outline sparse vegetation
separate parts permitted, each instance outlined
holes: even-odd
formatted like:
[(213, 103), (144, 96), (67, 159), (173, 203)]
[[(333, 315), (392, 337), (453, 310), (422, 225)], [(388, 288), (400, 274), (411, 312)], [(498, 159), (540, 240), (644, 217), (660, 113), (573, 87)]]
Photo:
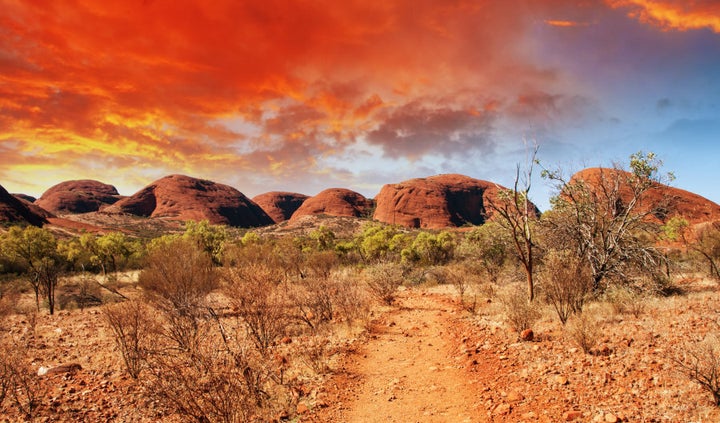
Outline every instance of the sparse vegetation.
[[(418, 318), (443, 316), (441, 322), (469, 329), (451, 343), (474, 368), (501, 360), (504, 369), (536, 359), (543, 378), (555, 374), (560, 385), (575, 383), (562, 372), (582, 366), (588, 384), (612, 398), (617, 379), (642, 395), (658, 384), (671, 400), (692, 394), (693, 383), (668, 380), (669, 345), (680, 344), (673, 365), (713, 396), (713, 403), (720, 406), (719, 359), (713, 316), (704, 302), (715, 304), (716, 286), (703, 277), (717, 278), (717, 224), (691, 225), (680, 218), (670, 219), (661, 227), (656, 221), (658, 211), (640, 207), (645, 194), (655, 188), (659, 164), (651, 154), (631, 158), (631, 177), (611, 170), (599, 173), (602, 189), (597, 193), (586, 183), (564, 179), (557, 173), (545, 174), (559, 185), (553, 209), (536, 218), (519, 170), (516, 189), (506, 191), (490, 209), (496, 216), (482, 226), (454, 231), (412, 230), (374, 222), (333, 224), (329, 217), (286, 233), (236, 230), (194, 221), (153, 239), (138, 239), (119, 232), (73, 236), (36, 228), (12, 227), (0, 234), (0, 411), (16, 421), (57, 412), (60, 401), (94, 395), (127, 396), (138, 413), (126, 420), (148, 421), (168, 419), (207, 422), (269, 421), (303, 419), (300, 404), (323, 404), (318, 387), (338, 369), (333, 357), (355, 342), (372, 342), (375, 336), (357, 336), (357, 331), (388, 327), (388, 332), (411, 340), (424, 330), (421, 323), (402, 327), (394, 319), (419, 303), (436, 307), (423, 309)], [(69, 375), (38, 377), (39, 365), (57, 364), (67, 355), (92, 367), (75, 380)], [(94, 350), (80, 353), (78, 328), (65, 328), (64, 319), (94, 323), (94, 337), (112, 336)], [(601, 365), (577, 351), (611, 357)], [(510, 376), (494, 369), (501, 392)], [(99, 381), (113, 380), (119, 386), (97, 388)], [(437, 337), (458, 336), (454, 326)], [(688, 336), (709, 339), (701, 343), (687, 343)], [(39, 312), (44, 302), (55, 317)], [(532, 344), (518, 343), (516, 337), (535, 339)], [(596, 311), (616, 313), (601, 320)], [(523, 377), (533, 381), (529, 367)], [(138, 267), (140, 272), (116, 273)], [(628, 188), (633, 202), (625, 203)], [(480, 395), (493, 396), (495, 388)], [(656, 372), (645, 379), (641, 372)], [(75, 393), (62, 390), (70, 384)]]

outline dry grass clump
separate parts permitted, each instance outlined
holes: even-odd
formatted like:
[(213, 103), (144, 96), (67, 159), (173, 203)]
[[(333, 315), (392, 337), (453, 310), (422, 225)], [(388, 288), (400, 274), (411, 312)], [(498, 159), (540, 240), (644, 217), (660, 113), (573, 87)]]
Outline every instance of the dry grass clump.
[(532, 329), (532, 326), (540, 319), (542, 315), (537, 302), (528, 301), (527, 293), (520, 284), (514, 284), (506, 288), (504, 292), (500, 293), (499, 298), (502, 305), (506, 322), (517, 332), (521, 332), (527, 329)]
[(579, 314), (571, 319), (566, 327), (567, 335), (588, 355), (598, 343), (601, 332), (600, 331), (599, 319), (595, 313), (589, 312)]
[(631, 314), (637, 318), (643, 314), (647, 306), (648, 296), (638, 290), (631, 287), (619, 285), (613, 285), (605, 292), (604, 297), (605, 301), (610, 304), (613, 310), (617, 314)]
[(383, 303), (388, 305), (392, 304), (395, 298), (397, 289), (402, 285), (404, 279), (401, 266), (395, 263), (381, 263), (371, 266), (365, 270), (365, 281), (370, 294)]

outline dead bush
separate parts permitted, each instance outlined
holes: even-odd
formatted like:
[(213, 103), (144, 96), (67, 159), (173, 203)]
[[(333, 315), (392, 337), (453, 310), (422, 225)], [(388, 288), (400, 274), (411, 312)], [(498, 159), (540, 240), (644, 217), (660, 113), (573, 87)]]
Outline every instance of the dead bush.
[(536, 302), (528, 301), (527, 294), (521, 285), (516, 284), (509, 287), (505, 292), (500, 295), (500, 300), (503, 306), (505, 318), (508, 324), (519, 333), (527, 329), (532, 329), (532, 326), (541, 318), (541, 313)]
[(564, 325), (571, 314), (578, 314), (582, 312), (582, 308), (592, 289), (592, 281), (590, 273), (584, 262), (575, 255), (567, 251), (553, 251), (548, 252), (544, 260), (544, 264), (539, 276), (543, 293), (547, 302), (552, 306), (561, 322)]
[(46, 395), (47, 389), (38, 376), (31, 368), (27, 362), (30, 355), (28, 349), (23, 345), (8, 339), (0, 339), (0, 407), (5, 400), (9, 400), (19, 413), (24, 416), (27, 420), (31, 420), (40, 405), (42, 400)]
[(229, 299), (232, 306), (233, 312), (237, 314), (244, 324), (248, 335), (257, 348), (264, 351), (274, 345), (277, 339), (284, 336), (290, 323), (289, 302), (282, 269), (260, 263), (247, 265), (241, 268), (228, 269), (225, 276), (225, 294)]
[(202, 331), (208, 317), (205, 301), (207, 296), (218, 284), (217, 274), (209, 255), (192, 242), (179, 239), (157, 247), (149, 254), (146, 266), (139, 276), (139, 285), (146, 291), (146, 296), (152, 304), (160, 310), (168, 328), (166, 335), (175, 342), (178, 348), (192, 351), (198, 342)]
[(102, 310), (106, 321), (112, 329), (117, 347), (120, 351), (128, 374), (134, 379), (138, 378), (146, 362), (147, 357), (158, 330), (157, 323), (153, 316), (152, 310), (145, 304), (139, 301), (129, 301), (106, 306)]
[(710, 337), (697, 344), (686, 346), (674, 359), (680, 371), (686, 375), (693, 381), (697, 383), (706, 391), (712, 395), (714, 404), (720, 407), (720, 341), (715, 337)]
[(571, 339), (586, 353), (590, 353), (597, 344), (599, 339), (600, 333), (599, 320), (591, 313), (584, 313), (575, 316), (566, 327), (567, 332)]
[(203, 343), (193, 352), (178, 350), (156, 350), (148, 358), (148, 367), (142, 380), (147, 393), (184, 418), (192, 421), (213, 423), (218, 422), (229, 423), (259, 421), (271, 421), (283, 410), (287, 410), (292, 400), (288, 387), (280, 383), (279, 372), (267, 355), (263, 355), (246, 343), (240, 334), (227, 333), (217, 325), (214, 330), (208, 332)]
[(464, 309), (474, 314), (477, 312), (480, 298), (486, 294), (486, 290), (489, 286), (489, 283), (483, 284), (481, 278), (478, 274), (473, 272), (471, 267), (466, 264), (462, 264), (446, 268), (447, 279), (454, 287), (457, 292), (461, 304)]
[(403, 282), (403, 276), (401, 267), (397, 264), (393, 263), (381, 263), (365, 269), (365, 275), (366, 283), (370, 294), (380, 301), (388, 305), (392, 304), (395, 298), (396, 292), (398, 288)]

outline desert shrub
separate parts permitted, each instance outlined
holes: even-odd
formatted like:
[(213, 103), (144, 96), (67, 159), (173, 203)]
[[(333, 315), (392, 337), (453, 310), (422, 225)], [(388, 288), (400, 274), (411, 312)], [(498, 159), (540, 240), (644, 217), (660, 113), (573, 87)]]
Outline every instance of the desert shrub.
[(618, 314), (631, 314), (637, 318), (644, 312), (647, 301), (647, 296), (640, 291), (629, 286), (617, 285), (613, 285), (605, 292), (604, 296), (605, 300), (610, 304), (614, 312)]
[(519, 333), (526, 329), (531, 329), (534, 324), (541, 318), (541, 313), (537, 303), (528, 300), (526, 291), (519, 285), (516, 284), (509, 287), (505, 292), (500, 295), (500, 300), (503, 306), (505, 318), (509, 325)]
[(305, 336), (297, 340), (294, 350), (294, 354), (300, 361), (303, 365), (316, 374), (320, 375), (327, 373), (330, 369), (328, 361), (328, 352), (330, 345), (330, 341), (326, 335), (322, 334), (321, 335)]
[(476, 227), (467, 233), (458, 248), (458, 254), (469, 260), (476, 262), (478, 268), (476, 272), (481, 273), (492, 283), (496, 284), (511, 254), (511, 250), (510, 241), (504, 228), (495, 222), (491, 221), (485, 223), (481, 226)]
[(38, 376), (27, 363), (27, 359), (30, 355), (26, 346), (9, 339), (0, 339), (0, 407), (6, 399), (28, 420), (32, 419), (41, 401), (46, 395), (47, 389), (41, 382)]
[(440, 265), (448, 263), (453, 257), (456, 245), (453, 235), (446, 231), (435, 234), (423, 231), (418, 233), (410, 246), (405, 248), (401, 252), (402, 261), (423, 265)]
[(148, 365), (142, 380), (147, 393), (188, 421), (230, 423), (256, 421), (271, 421), (292, 400), (286, 387), (279, 383), (277, 370), (269, 356), (261, 354), (245, 342), (241, 334), (229, 331), (222, 325), (217, 325), (206, 333), (205, 340), (192, 352), (180, 350), (156, 350), (148, 358)]
[(575, 255), (567, 251), (558, 251), (552, 250), (546, 256), (539, 278), (546, 301), (552, 306), (563, 326), (572, 313), (581, 313), (584, 304), (592, 289), (592, 281), (589, 270), (583, 261)]
[(586, 353), (590, 353), (592, 349), (596, 346), (600, 335), (599, 320), (591, 313), (584, 313), (575, 316), (566, 327), (567, 332), (571, 339)]
[(207, 308), (205, 302), (206, 297), (218, 284), (217, 274), (209, 255), (203, 251), (194, 243), (177, 238), (155, 248), (149, 253), (146, 266), (139, 276), (139, 284), (144, 290), (149, 301), (160, 311), (168, 329), (166, 333), (176, 344), (178, 348), (192, 351), (200, 339), (203, 326), (207, 324)]
[(697, 383), (705, 390), (712, 395), (714, 404), (720, 407), (720, 341), (715, 337), (709, 337), (699, 343), (686, 346), (676, 355), (675, 360), (677, 367), (691, 380)]
[(380, 301), (388, 305), (392, 304), (395, 298), (396, 292), (399, 287), (403, 282), (402, 268), (397, 264), (393, 263), (381, 263), (370, 267), (365, 270), (365, 280), (370, 294)]
[(116, 345), (120, 351), (127, 371), (132, 378), (137, 379), (142, 371), (151, 348), (154, 337), (158, 332), (157, 322), (152, 317), (152, 310), (145, 304), (139, 301), (129, 301), (106, 306), (102, 309), (103, 314), (113, 333)]
[(290, 322), (289, 303), (282, 269), (268, 266), (263, 262), (238, 268), (228, 269), (225, 278), (224, 292), (230, 300), (233, 312), (237, 314), (244, 324), (248, 335), (257, 348), (264, 351), (274, 345), (277, 339), (284, 335)]
[(458, 294), (459, 300), (464, 309), (474, 314), (477, 312), (480, 297), (486, 294), (490, 283), (484, 284), (480, 275), (473, 271), (473, 267), (466, 262), (464, 262), (447, 267), (446, 272), (447, 281), (452, 284)]
[(303, 274), (322, 279), (328, 279), (331, 273), (339, 264), (339, 259), (337, 253), (328, 250), (316, 251), (312, 250), (305, 253), (304, 258), (303, 267), (304, 269)]

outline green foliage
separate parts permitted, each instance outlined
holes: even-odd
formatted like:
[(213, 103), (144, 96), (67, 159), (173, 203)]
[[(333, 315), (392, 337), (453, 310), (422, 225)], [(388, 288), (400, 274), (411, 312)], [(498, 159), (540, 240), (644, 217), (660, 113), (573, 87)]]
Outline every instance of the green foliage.
[(183, 239), (189, 240), (196, 243), (202, 250), (209, 254), (215, 264), (220, 264), (223, 260), (223, 253), (228, 236), (226, 227), (222, 225), (211, 225), (208, 220), (203, 220), (199, 222), (189, 220), (186, 224), (186, 229), (183, 235)]
[(448, 263), (453, 257), (456, 244), (455, 240), (452, 234), (446, 231), (443, 231), (437, 234), (433, 234), (429, 232), (420, 232), (409, 247), (403, 249), (401, 254), (403, 261), (415, 263), (423, 265), (440, 265)]
[(503, 268), (510, 254), (510, 241), (507, 236), (507, 233), (501, 225), (491, 221), (474, 228), (466, 234), (458, 249), (458, 253), (467, 260), (477, 261), (488, 278), (492, 283), (496, 283)]
[(78, 241), (70, 241), (67, 250), (74, 262), (81, 262), (82, 265), (88, 264), (94, 266), (98, 266), (104, 274), (121, 270), (132, 256), (140, 254), (141, 248), (139, 242), (130, 240), (123, 233), (117, 232), (113, 232), (101, 236), (97, 236), (90, 234), (85, 234), (80, 237)]
[(23, 228), (14, 225), (0, 239), (3, 255), (27, 276), (35, 292), (36, 304), (39, 310), (39, 296), (42, 291), (48, 303), (50, 314), (54, 314), (55, 298), (55, 290), (57, 286), (60, 274), (67, 263), (66, 259), (58, 249), (58, 242), (54, 235), (46, 229), (30, 226)]
[(679, 216), (676, 216), (667, 221), (665, 225), (661, 226), (661, 233), (663, 238), (670, 241), (684, 241), (686, 238), (686, 231), (688, 230), (689, 224), (687, 220)]
[(334, 249), (335, 245), (335, 235), (333, 231), (323, 225), (320, 226), (320, 227), (312, 231), (309, 235), (309, 239), (312, 240), (312, 248), (318, 251), (325, 251)]

